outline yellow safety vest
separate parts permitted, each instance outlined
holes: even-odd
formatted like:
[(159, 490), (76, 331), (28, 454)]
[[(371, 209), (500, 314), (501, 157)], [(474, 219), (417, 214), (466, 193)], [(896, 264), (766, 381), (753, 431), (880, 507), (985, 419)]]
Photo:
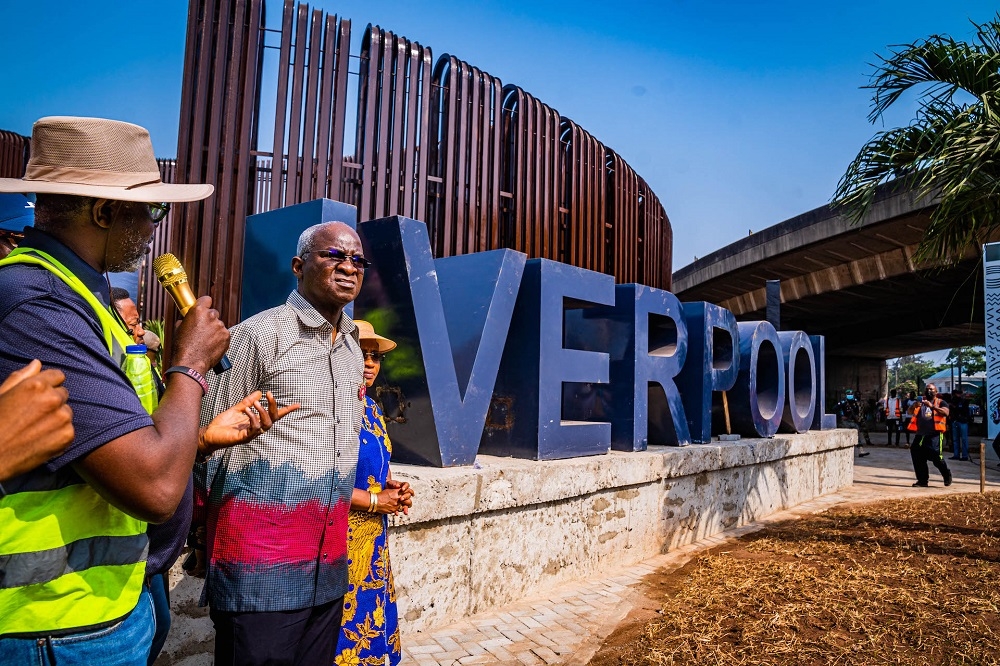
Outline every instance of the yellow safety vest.
[[(107, 502), (89, 485), (79, 479), (67, 486), (63, 475), (43, 475), (25, 489), (0, 498), (0, 635), (62, 633), (112, 623), (135, 609), (143, 585), (148, 550), (147, 523), (130, 516)], [(43, 267), (61, 279), (92, 307), (100, 320), (109, 353), (116, 358), (133, 342), (128, 333), (79, 278), (53, 257), (36, 249), (19, 248), (0, 262), (0, 267), (19, 263)]]

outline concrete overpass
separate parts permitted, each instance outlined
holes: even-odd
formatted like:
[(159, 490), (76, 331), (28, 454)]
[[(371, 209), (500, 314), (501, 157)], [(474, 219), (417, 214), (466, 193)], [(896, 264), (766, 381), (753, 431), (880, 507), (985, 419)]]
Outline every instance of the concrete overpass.
[(917, 200), (911, 193), (884, 191), (862, 224), (854, 225), (826, 205), (741, 239), (673, 273), (673, 292), (683, 301), (710, 301), (732, 310), (739, 320), (765, 319), (765, 281), (781, 280), (781, 328), (826, 335), (829, 370), (828, 388), (852, 387), (868, 395), (876, 381), (884, 387), (884, 359), (962, 345), (984, 344), (983, 281), (980, 252), (972, 248), (951, 265), (920, 263), (913, 258), (929, 221), (933, 201)]

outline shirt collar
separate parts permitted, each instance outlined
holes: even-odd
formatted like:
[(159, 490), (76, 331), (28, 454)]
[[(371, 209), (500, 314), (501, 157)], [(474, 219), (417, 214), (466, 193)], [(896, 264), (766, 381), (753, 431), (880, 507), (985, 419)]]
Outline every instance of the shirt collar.
[(40, 250), (50, 255), (72, 272), (95, 296), (105, 307), (110, 307), (110, 291), (106, 278), (86, 262), (70, 248), (56, 238), (37, 228), (29, 227), (24, 229), (24, 240), (19, 245), (27, 249), (31, 248)]
[[(309, 328), (326, 329), (334, 328), (297, 290), (292, 290), (285, 302), (296, 314), (302, 323)], [(352, 319), (342, 312), (337, 327), (338, 331), (352, 337), (357, 342), (359, 337), (357, 327)]]

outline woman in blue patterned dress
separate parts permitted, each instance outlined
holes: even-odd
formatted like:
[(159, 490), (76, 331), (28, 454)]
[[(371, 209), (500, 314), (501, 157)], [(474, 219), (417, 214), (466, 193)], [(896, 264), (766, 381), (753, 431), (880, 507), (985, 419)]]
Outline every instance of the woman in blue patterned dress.
[(389, 559), (387, 537), (388, 515), (407, 512), (412, 503), (412, 491), (408, 483), (394, 481), (389, 470), (391, 444), (381, 410), (367, 391), (377, 377), (384, 354), (396, 347), (396, 343), (375, 333), (371, 324), (362, 320), (354, 320), (359, 330), (359, 340), (364, 356), (364, 387), (358, 390), (367, 403), (360, 436), (359, 457), (349, 519), (348, 545), (349, 587), (344, 599), (343, 618), (335, 659), (336, 666), (368, 666), (399, 663), (401, 655), (395, 593)]

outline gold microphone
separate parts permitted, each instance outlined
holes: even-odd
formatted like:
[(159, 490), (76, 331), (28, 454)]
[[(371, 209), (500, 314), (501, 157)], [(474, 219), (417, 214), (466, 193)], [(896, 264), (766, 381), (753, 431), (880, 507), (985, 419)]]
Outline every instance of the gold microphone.
[[(178, 259), (172, 253), (165, 253), (153, 259), (153, 268), (158, 280), (172, 298), (182, 317), (196, 304), (196, 298), (189, 283), (187, 274)], [(213, 369), (216, 374), (221, 374), (231, 368), (231, 364), (225, 354)]]

